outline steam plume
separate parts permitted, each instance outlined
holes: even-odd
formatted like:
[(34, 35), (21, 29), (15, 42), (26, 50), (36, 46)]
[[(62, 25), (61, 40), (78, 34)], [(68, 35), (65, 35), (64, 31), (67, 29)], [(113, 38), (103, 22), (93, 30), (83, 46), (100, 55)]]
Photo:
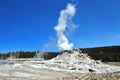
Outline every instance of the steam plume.
[(67, 9), (65, 9), (60, 12), (60, 16), (58, 20), (58, 24), (53, 28), (56, 30), (58, 38), (57, 46), (59, 49), (60, 50), (72, 50), (73, 48), (74, 43), (73, 45), (73, 43), (69, 43), (69, 41), (65, 35), (64, 33), (67, 27), (69, 28), (74, 26), (70, 26), (68, 25), (73, 25), (71, 21), (72, 21), (72, 18), (75, 14), (76, 10), (75, 5), (71, 4), (68, 4), (66, 8)]
[(40, 51), (36, 53), (35, 58), (44, 58), (44, 56), (45, 52), (51, 50), (53, 47), (54, 49), (54, 46), (56, 42), (56, 40), (52, 37), (50, 37), (50, 42), (46, 43)]

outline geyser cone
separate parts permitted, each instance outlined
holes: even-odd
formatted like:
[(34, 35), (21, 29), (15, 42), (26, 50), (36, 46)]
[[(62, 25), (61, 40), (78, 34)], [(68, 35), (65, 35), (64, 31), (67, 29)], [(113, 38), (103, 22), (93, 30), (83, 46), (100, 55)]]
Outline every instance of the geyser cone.
[(103, 63), (100, 61), (93, 60), (91, 57), (84, 53), (80, 53), (82, 52), (79, 50), (68, 50), (64, 51), (56, 57), (52, 59), (47, 61), (43, 61), (40, 65), (41, 68), (47, 68), (60, 71), (74, 72), (81, 73), (88, 73), (90, 69), (91, 70), (94, 70), (94, 72), (99, 73), (104, 73), (113, 72), (120, 71), (120, 67), (115, 66), (111, 66)]

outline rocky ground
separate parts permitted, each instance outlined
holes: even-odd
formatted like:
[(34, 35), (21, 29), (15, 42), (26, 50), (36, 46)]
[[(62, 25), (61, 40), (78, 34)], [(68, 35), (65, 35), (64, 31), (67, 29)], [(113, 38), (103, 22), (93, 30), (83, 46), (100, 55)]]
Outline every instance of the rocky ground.
[(47, 69), (43, 69), (37, 68), (30, 66), (24, 65), (23, 67), (22, 65), (22, 69), (19, 65), (19, 67), (15, 66), (17, 67), (10, 67), (10, 66), (3, 69), (1, 67), (0, 72), (0, 80), (120, 80), (120, 72), (108, 73), (101, 74), (91, 73), (80, 73), (82, 74), (74, 73), (68, 73), (55, 71)]
[(63, 77), (62, 80), (120, 80), (120, 72), (115, 72), (113, 73), (98, 74), (92, 73), (80, 74), (74, 75)]

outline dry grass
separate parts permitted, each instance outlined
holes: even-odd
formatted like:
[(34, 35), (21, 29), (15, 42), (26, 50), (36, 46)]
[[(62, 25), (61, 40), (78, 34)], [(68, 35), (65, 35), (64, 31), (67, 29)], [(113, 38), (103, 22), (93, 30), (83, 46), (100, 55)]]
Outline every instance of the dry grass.
[(107, 62), (107, 64), (111, 65), (120, 66), (120, 62)]

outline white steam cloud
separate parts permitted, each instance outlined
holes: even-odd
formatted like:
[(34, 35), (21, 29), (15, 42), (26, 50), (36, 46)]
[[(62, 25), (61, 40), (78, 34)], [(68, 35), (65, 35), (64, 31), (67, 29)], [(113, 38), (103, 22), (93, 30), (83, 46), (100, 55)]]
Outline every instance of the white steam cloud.
[(71, 4), (68, 4), (66, 8), (67, 9), (65, 9), (60, 12), (60, 16), (58, 20), (58, 24), (56, 25), (54, 29), (56, 30), (58, 38), (57, 46), (59, 49), (60, 50), (72, 50), (73, 49), (73, 45), (75, 44), (69, 42), (69, 41), (65, 35), (64, 33), (67, 27), (69, 28), (73, 28), (73, 26), (71, 25), (73, 25), (71, 21), (72, 21), (72, 18), (75, 14), (76, 10), (75, 5)]
[(50, 50), (55, 47), (53, 46), (56, 44), (56, 40), (52, 37), (50, 37), (50, 42), (46, 43), (40, 51), (36, 53), (35, 58), (44, 58), (44, 56), (45, 52)]

